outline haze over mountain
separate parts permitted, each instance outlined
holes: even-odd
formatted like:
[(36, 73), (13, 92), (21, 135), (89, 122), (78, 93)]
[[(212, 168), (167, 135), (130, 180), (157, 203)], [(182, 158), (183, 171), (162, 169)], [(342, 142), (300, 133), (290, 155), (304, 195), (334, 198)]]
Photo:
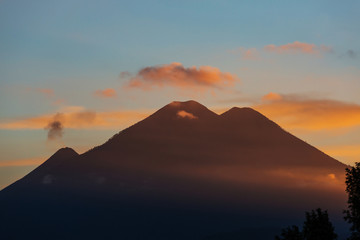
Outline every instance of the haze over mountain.
[(31, 173), (0, 192), (1, 220), (2, 235), (20, 240), (26, 234), (37, 238), (66, 239), (79, 238), (96, 239), (100, 237), (110, 239), (229, 239), (240, 236), (244, 239), (271, 239), (282, 227), (301, 221), (304, 212), (317, 207), (328, 209), (335, 219), (340, 219), (342, 210), (345, 206), (346, 196), (344, 190), (344, 171), (345, 165), (285, 131), (281, 127), (253, 109), (235, 107), (220, 115), (213, 112), (195, 101), (171, 102), (147, 118), (118, 133), (102, 145), (80, 155), (70, 148), (61, 149)]

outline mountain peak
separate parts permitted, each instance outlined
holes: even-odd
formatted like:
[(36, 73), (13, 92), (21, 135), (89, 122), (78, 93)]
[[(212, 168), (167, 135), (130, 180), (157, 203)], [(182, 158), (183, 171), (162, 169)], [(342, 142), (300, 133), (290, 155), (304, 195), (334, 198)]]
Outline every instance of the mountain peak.
[(240, 108), (238, 107), (233, 107), (219, 116), (228, 122), (235, 122), (244, 126), (248, 126), (248, 127), (252, 126), (261, 127), (270, 126), (278, 128), (279, 126), (275, 123), (259, 112), (249, 107), (244, 107)]
[(67, 147), (65, 147), (60, 149), (56, 152), (46, 161), (38, 168), (46, 168), (53, 167), (53, 165), (57, 165), (60, 163), (69, 159), (71, 159), (79, 155), (76, 151), (71, 148)]
[(67, 147), (65, 147), (60, 149), (51, 156), (53, 157), (66, 157), (66, 158), (75, 156), (79, 155), (76, 151), (71, 148)]
[(54, 177), (49, 173), (53, 172), (62, 164), (80, 155), (73, 149), (68, 147), (64, 147), (55, 152), (52, 156), (39, 166), (27, 175), (21, 180), (14, 183), (6, 188), (8, 192), (8, 190), (15, 186), (19, 187), (20, 189), (24, 189), (28, 188), (29, 184), (45, 183), (49, 183), (49, 180)]
[(200, 103), (193, 100), (190, 100), (186, 101), (174, 101), (168, 104), (167, 106), (178, 107), (205, 107), (204, 105), (200, 104)]
[(186, 101), (174, 101), (165, 106), (164, 108), (168, 108), (180, 110), (197, 111), (201, 110), (203, 111), (207, 111), (211, 112), (208, 108), (201, 104), (193, 100), (190, 100)]
[(232, 108), (225, 112), (220, 115), (223, 116), (230, 116), (232, 117), (238, 115), (249, 115), (247, 116), (253, 115), (251, 116), (259, 115), (263, 116), (262, 114), (255, 110), (249, 107), (241, 107), (243, 108), (236, 107), (232, 107)]
[(236, 107), (232, 107), (232, 108), (225, 112), (220, 115), (222, 117), (227, 118), (238, 119), (236, 118), (249, 119), (264, 119), (269, 120), (268, 118), (259, 112), (252, 108), (248, 107), (241, 107), (243, 108)]
[(152, 118), (171, 119), (179, 119), (183, 118), (192, 119), (204, 119), (213, 118), (218, 116), (217, 114), (213, 112), (203, 105), (193, 100), (188, 100), (190, 101), (174, 101), (168, 104), (156, 112), (150, 117)]

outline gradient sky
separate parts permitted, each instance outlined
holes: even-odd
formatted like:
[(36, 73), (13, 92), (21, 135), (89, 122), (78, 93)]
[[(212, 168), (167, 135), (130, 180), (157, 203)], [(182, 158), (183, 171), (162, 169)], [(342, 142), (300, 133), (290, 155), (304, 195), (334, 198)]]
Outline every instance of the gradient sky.
[[(290, 132), (346, 164), (352, 164), (360, 159), (360, 30), (360, 1), (201, 1), (88, 1), (66, 0), (60, 1), (38, 0), (32, 1), (0, 0), (0, 189), (19, 178), (40, 164), (60, 147), (69, 146), (81, 153), (105, 141), (114, 134), (174, 100), (194, 99), (216, 112), (220, 113), (233, 106), (252, 106)], [(63, 132), (55, 131), (55, 135), (47, 136), (55, 121), (62, 122)]]

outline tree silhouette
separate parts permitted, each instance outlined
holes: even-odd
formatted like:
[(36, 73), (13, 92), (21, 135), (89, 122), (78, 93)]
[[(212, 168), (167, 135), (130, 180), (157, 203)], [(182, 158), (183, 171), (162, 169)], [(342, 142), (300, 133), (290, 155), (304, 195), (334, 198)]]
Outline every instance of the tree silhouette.
[(348, 194), (348, 209), (344, 211), (345, 215), (345, 220), (352, 225), (350, 229), (351, 233), (350, 240), (360, 240), (360, 163), (359, 163), (355, 163), (355, 167), (346, 168), (346, 191)]
[(306, 212), (306, 219), (303, 226), (303, 234), (305, 239), (308, 240), (332, 240), (337, 239), (337, 234), (335, 234), (333, 225), (332, 224), (329, 219), (329, 217), (327, 211), (323, 211), (319, 208), (315, 210), (313, 210), (310, 212)]
[(337, 234), (335, 234), (333, 226), (329, 219), (327, 211), (323, 211), (319, 208), (305, 213), (306, 219), (303, 225), (303, 230), (299, 232), (299, 228), (296, 226), (292, 226), (282, 230), (281, 236), (276, 236), (274, 240), (333, 240), (337, 239)]
[(297, 226), (293, 225), (293, 226), (283, 229), (280, 237), (278, 236), (275, 237), (275, 240), (304, 240), (303, 234), (302, 233)]

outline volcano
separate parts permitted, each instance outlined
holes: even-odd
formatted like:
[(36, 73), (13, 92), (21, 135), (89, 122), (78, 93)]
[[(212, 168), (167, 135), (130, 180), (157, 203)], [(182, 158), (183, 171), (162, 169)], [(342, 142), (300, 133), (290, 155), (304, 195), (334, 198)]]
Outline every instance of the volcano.
[(289, 133), (260, 113), (250, 108), (232, 108), (220, 116), (195, 101), (170, 103), (145, 119), (118, 133), (102, 145), (80, 155), (70, 148), (61, 149), (28, 175), (4, 189), (0, 193), (0, 235), (7, 239), (175, 239), (273, 239), (280, 229), (289, 225), (301, 223), (305, 212), (318, 207), (327, 209), (335, 222), (339, 220), (346, 203), (344, 176), (345, 165)]

